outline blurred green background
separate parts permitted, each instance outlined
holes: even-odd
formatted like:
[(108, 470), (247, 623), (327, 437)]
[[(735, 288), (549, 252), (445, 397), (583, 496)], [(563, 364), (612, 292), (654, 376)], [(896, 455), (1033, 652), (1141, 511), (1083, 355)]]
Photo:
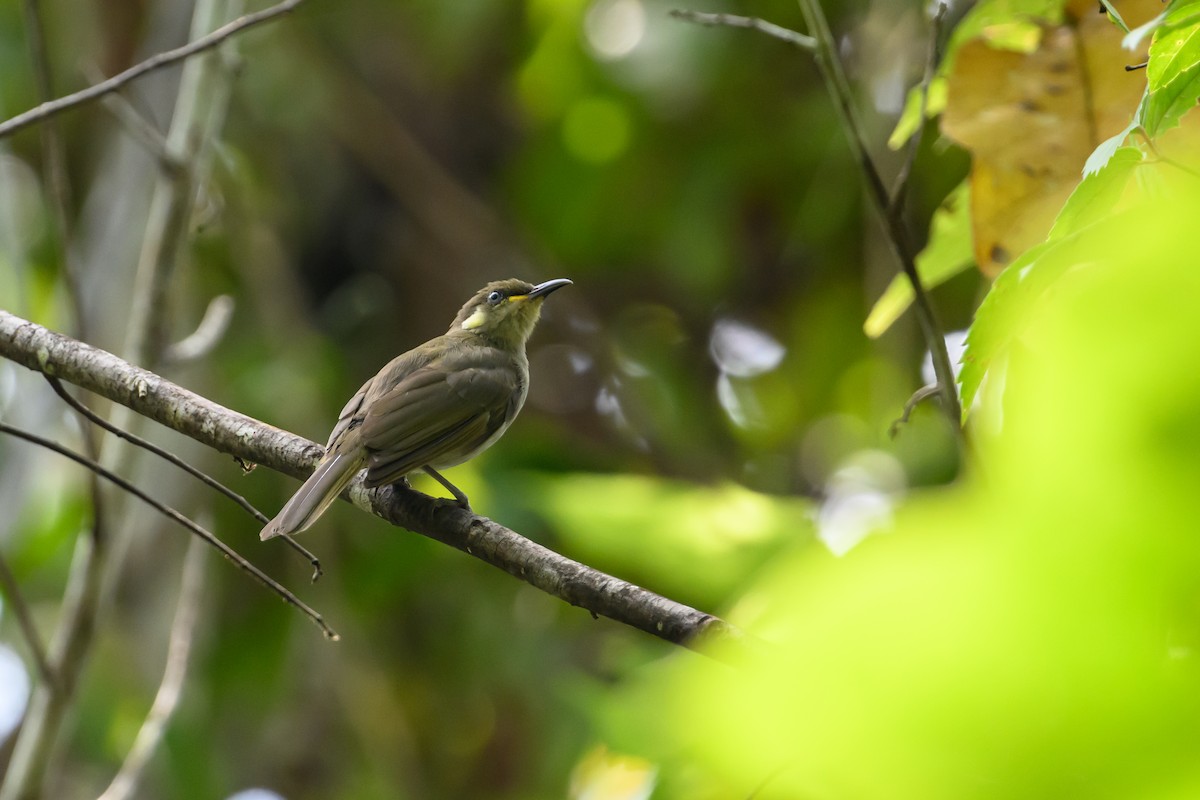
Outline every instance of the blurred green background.
[[(209, 553), (193, 662), (181, 701), (137, 796), (201, 799), (262, 787), (285, 798), (1190, 797), (1197, 776), (1177, 769), (1194, 749), (1194, 551), (1183, 520), (1196, 474), (1195, 325), (1183, 213), (1129, 218), (1050, 270), (1057, 276), (1081, 259), (1114, 265), (1056, 306), (1008, 306), (1006, 320), (1034, 320), (1034, 333), (1003, 342), (1015, 366), (984, 388), (965, 481), (954, 432), (935, 405), (920, 407), (894, 440), (887, 431), (921, 378), (922, 343), (909, 315), (878, 341), (863, 336), (862, 321), (897, 269), (810, 56), (753, 32), (701, 28), (672, 19), (658, 0), (464, 0), (454, 3), (308, 0), (293, 14), (241, 36), (212, 74), (230, 92), (196, 168), (196, 201), (164, 304), (164, 344), (184, 338), (219, 294), (234, 298), (229, 330), (202, 361), (155, 365), (167, 377), (234, 409), (322, 442), (348, 395), (392, 356), (444, 330), (462, 301), (489, 279), (570, 277), (576, 285), (555, 295), (529, 348), (533, 382), (526, 410), (498, 447), (450, 474), (479, 512), (587, 564), (743, 625), (780, 648), (736, 671), (570, 607), (462, 554), (339, 505), (303, 538), (327, 570), (315, 586), (295, 554), (257, 541), (258, 525), (233, 505), (144, 457), (126, 471), (293, 588), (343, 635), (332, 645), (290, 609)], [(110, 524), (131, 536), (108, 581), (110, 596), (47, 796), (95, 797), (124, 759), (160, 680), (187, 535), (129, 502), (113, 501)], [(82, 274), (88, 342), (121, 353), (150, 198), (160, 166), (114, 110), (96, 104), (59, 118), (71, 184), (69, 252)], [(47, 638), (54, 625), (76, 537), (90, 519), (86, 477), (54, 456), (0, 440), (0, 544)], [(46, 165), (37, 130), (0, 142), (0, 307), (66, 333), (80, 330), (64, 294), (63, 256), (41, 177)], [(867, 139), (888, 178), (902, 159), (883, 145), (923, 67), (928, 36), (920, 3), (859, 0), (825, 4), (858, 98)], [(193, 7), (187, 0), (105, 3), (41, 2), (57, 94), (184, 41)], [(78, 446), (78, 428), (37, 375), (0, 363), (0, 415)], [(912, 181), (910, 221), (916, 239), (969, 163), (930, 126)], [(249, 473), (177, 435), (147, 425), (145, 434), (197, 462), (272, 515), (298, 483), (262, 469)], [(21, 8), (0, 3), (0, 116), (37, 104)], [(124, 100), (156, 129), (169, 127), (181, 70), (172, 67), (128, 87)], [(987, 286), (971, 269), (933, 292), (946, 330), (965, 329)], [(746, 13), (800, 28), (795, 3), (768, 1), (696, 9)], [(9, 609), (0, 618), (2, 641), (30, 662)], [(1148, 275), (1136, 297), (1128, 275)]]

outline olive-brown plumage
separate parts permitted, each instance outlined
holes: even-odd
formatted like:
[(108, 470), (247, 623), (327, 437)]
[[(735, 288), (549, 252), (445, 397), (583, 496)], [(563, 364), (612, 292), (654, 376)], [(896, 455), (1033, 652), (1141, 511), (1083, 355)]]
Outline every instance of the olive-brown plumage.
[(306, 530), (329, 506), (361, 468), (367, 468), (366, 485), (373, 487), (394, 483), (412, 472), (422, 468), (446, 487), (465, 508), (468, 498), (436, 471), (462, 463), (486, 449), (504, 433), (524, 404), (528, 389), (528, 363), (524, 347), (537, 322), (544, 297), (571, 282), (561, 278), (536, 285), (514, 279), (489, 283), (464, 304), (447, 332), (393, 359), (348, 401), (330, 435), (324, 457), (311, 476), (260, 534), (262, 539)]

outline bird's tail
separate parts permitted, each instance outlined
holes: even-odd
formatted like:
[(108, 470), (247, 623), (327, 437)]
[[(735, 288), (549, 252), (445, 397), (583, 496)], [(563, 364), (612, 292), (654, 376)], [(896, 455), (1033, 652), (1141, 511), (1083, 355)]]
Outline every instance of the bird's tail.
[(341, 493), (362, 465), (362, 461), (340, 452), (321, 462), (313, 473), (273, 519), (263, 529), (259, 537), (264, 541), (276, 536), (301, 532), (313, 524)]

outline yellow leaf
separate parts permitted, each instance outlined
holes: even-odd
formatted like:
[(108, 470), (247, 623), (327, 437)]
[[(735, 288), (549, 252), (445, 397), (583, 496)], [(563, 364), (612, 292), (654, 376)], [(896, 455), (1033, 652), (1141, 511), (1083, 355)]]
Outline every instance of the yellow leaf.
[(569, 794), (570, 800), (648, 800), (653, 792), (657, 781), (657, 768), (650, 762), (640, 758), (611, 752), (601, 743), (588, 751), (575, 766), (571, 776)]
[[(946, 110), (942, 118), (942, 133), (973, 153), (971, 187), (974, 251), (980, 270), (992, 277), (1029, 247), (1044, 240), (1059, 210), (1080, 179), (1084, 162), (1097, 145), (1127, 126), (1145, 88), (1145, 75), (1123, 69), (1140, 57), (1121, 48), (1122, 31), (1101, 14), (1092, 0), (1071, 0), (1063, 25), (1043, 26), (1038, 47), (1027, 53), (996, 49), (984, 37), (962, 44), (948, 78)], [(1129, 0), (1115, 4), (1129, 24), (1140, 24), (1161, 10), (1158, 0)]]

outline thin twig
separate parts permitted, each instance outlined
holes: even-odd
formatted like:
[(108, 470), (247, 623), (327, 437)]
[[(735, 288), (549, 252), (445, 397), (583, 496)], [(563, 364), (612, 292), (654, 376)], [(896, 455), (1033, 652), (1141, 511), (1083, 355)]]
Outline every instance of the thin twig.
[(232, 319), (235, 305), (234, 298), (230, 295), (218, 295), (209, 302), (199, 324), (191, 334), (167, 347), (162, 356), (166, 363), (177, 364), (190, 362), (202, 358), (212, 351), (224, 336)]
[(893, 421), (889, 427), (888, 433), (890, 438), (895, 438), (902, 426), (907, 424), (914, 409), (922, 402), (939, 394), (939, 385), (935, 383), (920, 387), (905, 403), (901, 417)]
[(167, 724), (178, 703), (186, 676), (200, 608), (200, 597), (203, 584), (205, 552), (198, 539), (192, 539), (185, 556), (177, 607), (170, 631), (166, 663), (162, 679), (150, 709), (120, 769), (99, 800), (123, 800), (133, 796), (142, 773), (162, 740)]
[[(229, 90), (228, 72), (220, 59), (197, 59), (187, 63), (182, 70), (174, 109), (165, 142), (168, 155), (180, 168), (159, 174), (152, 194), (133, 283), (133, 296), (129, 305), (124, 355), (136, 363), (157, 365), (166, 341), (166, 322), (170, 317), (169, 281), (184, 254), (184, 245), (190, 233), (194, 202), (207, 170), (209, 143), (216, 135), (215, 123), (223, 117)], [(197, 0), (194, 7), (191, 32), (192, 42), (200, 42), (213, 36), (204, 34), (224, 15), (223, 9), (235, 3), (240, 10), (242, 0)], [(119, 415), (116, 419), (120, 427), (129, 427)]]
[[(101, 105), (119, 121), (132, 138), (136, 140), (154, 156), (165, 171), (172, 172), (180, 168), (179, 163), (167, 151), (165, 136), (154, 123), (127, 98), (119, 93), (111, 93), (101, 98)], [(86, 79), (94, 83), (99, 83), (105, 79), (99, 68), (93, 64), (84, 67), (83, 72)]]
[[(262, 524), (266, 524), (271, 520), (246, 499), (207, 474), (176, 455), (139, 436), (114, 425), (100, 416), (69, 394), (56, 377), (45, 375), (46, 379), (58, 396), (86, 419), (107, 431), (166, 460), (232, 500)], [(283, 539), (288, 545), (308, 560), (314, 571), (311, 579), (314, 583), (322, 576), (323, 570), (317, 557), (289, 536)]]
[(0, 584), (9, 605), (15, 613), (20, 627), (32, 654), (40, 676), (43, 682), (53, 687), (57, 682), (28, 606), (24, 599), (16, 579), (3, 556), (0, 556)]
[(904, 159), (894, 181), (889, 204), (889, 214), (893, 217), (903, 217), (912, 171), (924, 135), (930, 87), (935, 76), (938, 62), (941, 27), (948, 9), (947, 4), (942, 0), (937, 0), (937, 8), (930, 22), (929, 42), (923, 75), (920, 85), (920, 96), (918, 114), (919, 123), (908, 141)]
[(336, 642), (340, 636), (324, 622), (323, 617), (280, 584), (264, 573), (211, 533), (174, 509), (162, 503), (134, 485), (95, 462), (53, 441), (0, 421), (0, 433), (5, 433), (49, 449), (85, 467), (101, 477), (141, 500), (220, 551), (227, 559), (302, 613), (321, 629), (326, 638)]
[(902, 219), (890, 213), (891, 199), (880, 174), (869, 152), (855, 110), (849, 85), (837, 55), (836, 44), (818, 0), (798, 0), (810, 34), (816, 39), (817, 45), (814, 55), (820, 72), (832, 97), (847, 139), (858, 161), (868, 187), (868, 193), (885, 224), (889, 242), (913, 288), (917, 319), (927, 346), (930, 351), (944, 409), (956, 431), (961, 431), (961, 410), (954, 375), (944, 337), (934, 309), (917, 271), (913, 249)]
[(672, 9), (667, 13), (674, 18), (710, 27), (727, 27), (754, 30), (788, 43), (808, 52), (814, 52), (818, 44), (814, 38), (759, 18), (755, 18), (721, 13), (707, 13), (684, 9)]
[(1200, 172), (1199, 172), (1185, 164), (1165, 155), (1160, 151), (1155, 142), (1143, 126), (1139, 125), (1133, 128), (1132, 132), (1138, 135), (1156, 159), (1164, 163), (1177, 168), (1187, 173), (1193, 177), (1200, 177)]
[(285, 0), (275, 5), (263, 10), (239, 17), (208, 34), (177, 48), (156, 54), (112, 77), (79, 91), (54, 100), (45, 102), (0, 124), (0, 138), (4, 138), (24, 128), (67, 110), (94, 100), (119, 89), (126, 84), (150, 72), (188, 58), (217, 46), (234, 34), (265, 22), (291, 11), (304, 0)]

